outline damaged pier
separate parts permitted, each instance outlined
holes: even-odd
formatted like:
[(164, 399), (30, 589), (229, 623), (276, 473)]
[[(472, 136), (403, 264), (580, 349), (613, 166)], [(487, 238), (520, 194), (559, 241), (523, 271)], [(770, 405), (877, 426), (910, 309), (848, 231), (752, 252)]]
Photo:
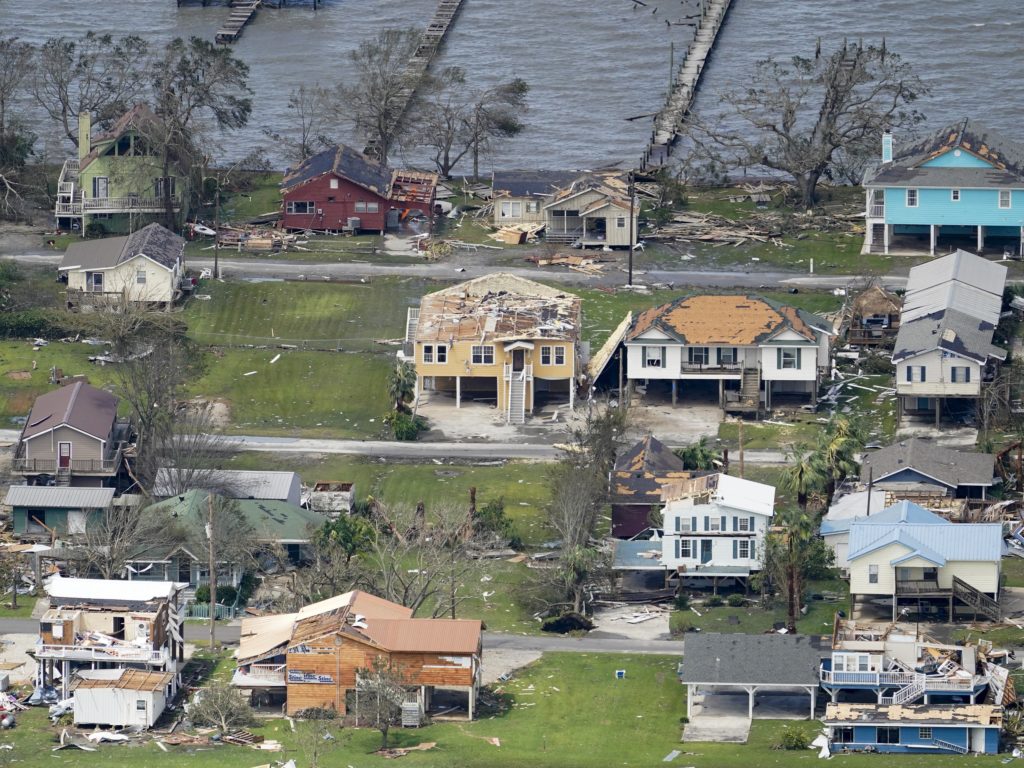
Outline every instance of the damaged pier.
[(731, 0), (700, 0), (701, 12), (697, 23), (695, 35), (678, 70), (665, 104), (655, 117), (650, 141), (641, 158), (640, 171), (654, 170), (666, 164), (676, 141), (684, 118), (691, 108), (700, 78), (731, 4)]

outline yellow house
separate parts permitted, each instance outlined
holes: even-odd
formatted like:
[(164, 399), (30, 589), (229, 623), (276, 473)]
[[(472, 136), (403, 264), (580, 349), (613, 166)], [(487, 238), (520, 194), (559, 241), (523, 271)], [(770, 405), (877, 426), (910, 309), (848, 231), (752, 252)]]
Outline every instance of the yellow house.
[(414, 363), (417, 371), (417, 396), (426, 391), (452, 395), (457, 409), (465, 399), (494, 403), (509, 423), (522, 423), (538, 404), (566, 401), (571, 409), (574, 403), (577, 378), (584, 372), (579, 358), (580, 301), (577, 296), (507, 273), (494, 273), (424, 296), (419, 307), (409, 309), (406, 343), (399, 357)]

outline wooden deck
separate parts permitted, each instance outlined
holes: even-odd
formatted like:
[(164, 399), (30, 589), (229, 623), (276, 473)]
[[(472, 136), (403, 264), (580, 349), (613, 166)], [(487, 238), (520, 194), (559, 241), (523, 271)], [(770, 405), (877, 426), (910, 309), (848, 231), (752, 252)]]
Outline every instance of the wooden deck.
[(683, 119), (691, 108), (703, 69), (717, 39), (718, 34), (733, 0), (701, 0), (701, 15), (697, 24), (695, 35), (678, 70), (673, 86), (662, 109), (656, 115), (649, 145), (645, 150), (640, 162), (640, 171), (655, 170), (669, 161), (674, 143), (678, 138)]
[(261, 4), (260, 0), (232, 0), (230, 17), (216, 33), (215, 42), (223, 44), (235, 43), (241, 35), (244, 28), (255, 15), (258, 8)]

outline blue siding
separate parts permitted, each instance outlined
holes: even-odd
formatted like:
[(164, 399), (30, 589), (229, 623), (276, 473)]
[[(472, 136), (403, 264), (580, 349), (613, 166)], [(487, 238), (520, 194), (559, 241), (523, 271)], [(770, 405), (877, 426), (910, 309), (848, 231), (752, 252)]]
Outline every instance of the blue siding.
[(950, 188), (918, 188), (918, 206), (907, 208), (906, 203), (906, 188), (885, 188), (885, 222), (891, 224), (990, 226), (1021, 227), (1024, 223), (1024, 189), (1012, 189), (1010, 209), (998, 208), (999, 189), (961, 189), (961, 200), (952, 202)]
[(891, 483), (925, 483), (939, 486), (945, 488), (951, 488), (951, 486), (941, 483), (914, 470), (909, 467), (887, 476), (882, 480), (876, 478), (875, 482), (880, 482), (884, 484)]
[[(862, 750), (868, 747), (879, 752), (894, 753), (941, 753), (950, 754), (950, 752), (931, 744), (932, 740), (939, 740), (966, 748), (970, 748), (970, 730), (968, 726), (961, 725), (949, 726), (923, 726), (932, 728), (932, 739), (920, 739), (920, 726), (899, 726), (900, 736), (898, 744), (879, 744), (877, 740), (877, 725), (854, 725), (854, 742), (846, 744), (832, 743), (832, 751)], [(984, 750), (988, 754), (997, 754), (999, 742), (999, 728), (986, 728)]]
[(1000, 738), (1000, 734), (998, 729), (991, 728), (986, 730), (985, 735), (985, 754), (994, 754), (998, 753)]
[(922, 167), (945, 167), (978, 168), (992, 168), (992, 164), (968, 152), (961, 150), (959, 156), (955, 155), (957, 150), (950, 150), (922, 164)]

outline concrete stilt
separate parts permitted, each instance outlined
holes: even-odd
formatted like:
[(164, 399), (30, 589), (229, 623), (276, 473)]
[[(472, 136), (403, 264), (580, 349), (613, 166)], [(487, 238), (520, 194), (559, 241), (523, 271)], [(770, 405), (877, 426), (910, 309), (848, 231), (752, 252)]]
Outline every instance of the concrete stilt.
[(461, 377), (456, 375), (456, 407), (461, 409)]

